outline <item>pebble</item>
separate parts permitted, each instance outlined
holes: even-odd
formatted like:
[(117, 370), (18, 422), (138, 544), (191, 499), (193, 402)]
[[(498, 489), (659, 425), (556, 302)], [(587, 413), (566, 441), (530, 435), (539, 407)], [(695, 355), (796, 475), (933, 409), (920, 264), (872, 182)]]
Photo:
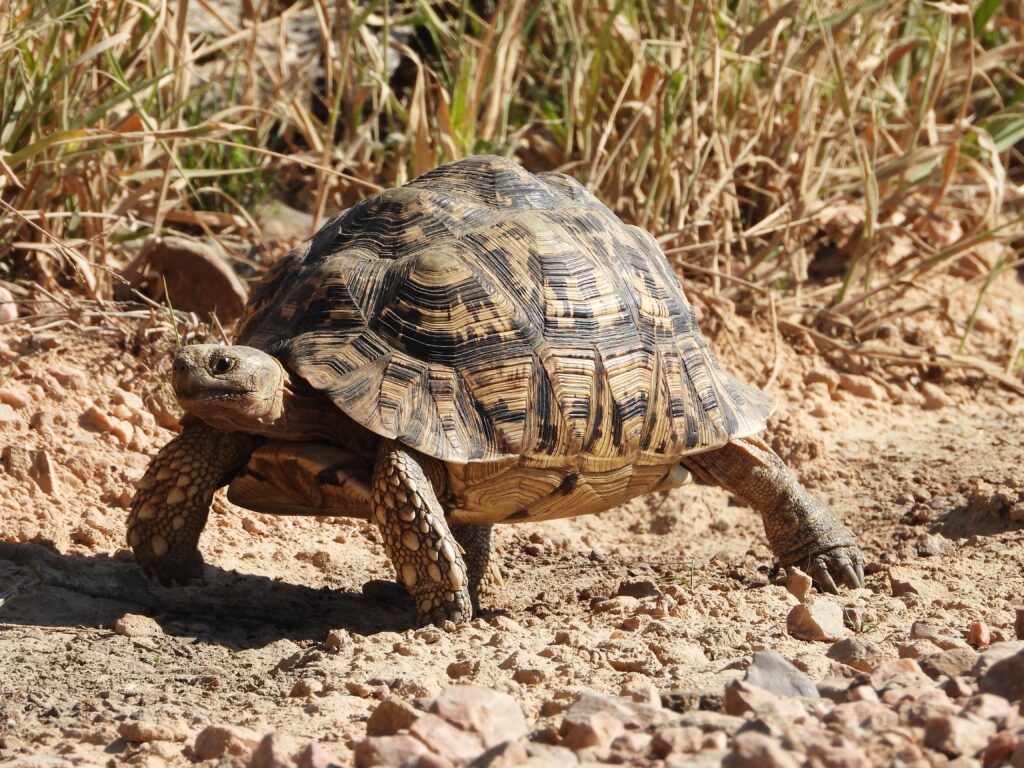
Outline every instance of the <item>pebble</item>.
[(116, 634), (128, 637), (148, 637), (162, 635), (163, 631), (159, 624), (153, 619), (147, 616), (137, 614), (127, 613), (114, 621), (113, 628)]
[(744, 681), (767, 691), (777, 696), (792, 696), (818, 700), (820, 696), (818, 689), (809, 677), (774, 650), (754, 652), (752, 662), (746, 671)]
[(11, 405), (7, 403), (0, 403), (0, 424), (19, 422), (23, 420), (20, 417)]
[(408, 730), (421, 713), (406, 701), (396, 697), (389, 697), (380, 702), (371, 714), (366, 724), (366, 732), (368, 736), (383, 736), (394, 735), (403, 730)]
[(892, 596), (898, 597), (911, 594), (924, 595), (928, 591), (918, 572), (911, 569), (899, 566), (889, 567), (887, 574), (889, 579)]
[(786, 587), (788, 591), (800, 601), (804, 602), (811, 591), (813, 584), (812, 578), (802, 570), (794, 566), (790, 566), (787, 570), (787, 576)]
[(838, 604), (826, 598), (818, 598), (794, 606), (787, 616), (787, 631), (795, 638), (808, 641), (834, 641), (840, 639), (846, 632), (843, 621), (843, 610)]
[(184, 742), (188, 736), (188, 732), (182, 724), (173, 722), (158, 722), (146, 720), (128, 720), (118, 725), (118, 734), (126, 741), (133, 743), (145, 743), (158, 741)]
[(226, 324), (240, 315), (247, 298), (246, 288), (215, 246), (178, 236), (151, 237), (144, 245), (140, 253), (125, 269), (124, 275), (131, 287), (142, 290), (161, 303), (165, 303), (164, 294), (165, 288), (174, 309), (197, 313), (205, 321), (213, 311)]
[(342, 765), (342, 761), (336, 756), (328, 752), (316, 741), (311, 741), (299, 750), (296, 760), (296, 768), (336, 768)]
[(196, 735), (191, 751), (196, 760), (206, 760), (217, 759), (225, 755), (237, 757), (244, 757), (250, 755), (260, 741), (258, 734), (251, 730), (240, 726), (224, 724), (214, 724), (206, 727)]
[(730, 753), (723, 758), (721, 765), (725, 768), (799, 768), (800, 762), (784, 749), (776, 740), (765, 735), (754, 731), (749, 731), (735, 736)]
[(885, 389), (869, 377), (853, 374), (839, 373), (839, 382), (840, 388), (858, 397), (878, 402), (888, 400)]
[(924, 382), (921, 386), (920, 392), (924, 399), (922, 406), (923, 410), (938, 410), (944, 408), (949, 405), (949, 400), (945, 392), (935, 384), (928, 382)]
[(869, 673), (885, 660), (884, 654), (877, 645), (864, 638), (853, 636), (835, 642), (828, 650), (827, 657), (860, 671)]
[(355, 768), (369, 768), (373, 766), (383, 766), (396, 768), (409, 764), (419, 765), (415, 761), (422, 757), (432, 754), (422, 742), (410, 735), (401, 734), (392, 736), (370, 737), (357, 742), (353, 746)]
[(1014, 626), (1015, 636), (1018, 640), (1024, 640), (1024, 608), (1018, 606), (1015, 610), (1015, 622)]
[(260, 741), (253, 753), (248, 768), (291, 768), (297, 761), (298, 756), (303, 747), (295, 737), (280, 733), (268, 733)]
[(486, 749), (501, 742), (519, 738), (526, 735), (528, 728), (525, 718), (517, 701), (507, 694), (479, 686), (467, 685), (456, 685), (444, 689), (430, 705), (430, 711), (456, 726), (477, 735)]
[[(1020, 702), (1024, 696), (1024, 650), (1019, 650), (1013, 653), (1007, 654), (987, 665), (986, 653), (981, 654), (973, 670), (976, 674), (980, 668), (984, 670), (979, 679), (979, 687), (982, 692), (998, 695), (1012, 702)], [(989, 654), (993, 650), (1001, 651), (1000, 646), (1016, 646), (1020, 643), (1001, 643), (990, 646)]]
[(949, 650), (932, 653), (920, 659), (920, 667), (925, 674), (934, 679), (962, 676), (968, 674), (977, 662), (978, 654), (969, 648), (954, 648)]
[(987, 624), (981, 621), (975, 621), (970, 624), (967, 640), (968, 644), (975, 648), (981, 648), (989, 646), (992, 642), (992, 634), (990, 629)]
[(663, 759), (672, 753), (681, 754), (698, 752), (703, 748), (705, 736), (699, 728), (690, 727), (671, 727), (658, 729), (652, 736), (650, 743), (650, 749), (658, 757)]
[(925, 746), (944, 753), (952, 758), (962, 755), (973, 756), (984, 749), (996, 732), (996, 725), (991, 721), (948, 716), (940, 716), (929, 719), (925, 727), (924, 740)]
[(0, 324), (14, 322), (18, 316), (18, 308), (13, 294), (6, 287), (0, 286)]
[(571, 707), (560, 725), (559, 733), (565, 745), (569, 748), (578, 751), (586, 748), (595, 747), (599, 749), (605, 749), (619, 736), (625, 732), (625, 728), (622, 722), (613, 715), (606, 711), (589, 712), (585, 714), (573, 714)]
[(309, 697), (323, 692), (324, 688), (323, 682), (314, 678), (306, 678), (296, 681), (289, 693), (289, 697)]
[(0, 390), (0, 403), (4, 403), (16, 409), (26, 408), (32, 401), (29, 395), (25, 390), (18, 388), (5, 388)]
[(429, 713), (422, 713), (410, 727), (409, 732), (430, 750), (455, 762), (462, 763), (469, 762), (485, 751), (484, 743), (477, 734), (459, 729), (439, 716)]

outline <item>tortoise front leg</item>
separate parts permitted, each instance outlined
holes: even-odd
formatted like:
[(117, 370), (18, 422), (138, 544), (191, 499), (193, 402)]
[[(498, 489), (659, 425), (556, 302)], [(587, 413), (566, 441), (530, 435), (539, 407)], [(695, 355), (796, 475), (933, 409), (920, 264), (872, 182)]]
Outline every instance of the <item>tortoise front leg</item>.
[(850, 530), (821, 502), (809, 494), (782, 460), (761, 438), (754, 436), (734, 440), (717, 450), (686, 456), (682, 463), (699, 477), (734, 494), (761, 514), (770, 546), (778, 563), (783, 566), (798, 565), (806, 570), (823, 591), (836, 592), (836, 580), (852, 588), (864, 586), (863, 556)]
[(184, 424), (183, 432), (164, 446), (153, 460), (139, 483), (127, 522), (127, 539), (139, 563), (163, 583), (184, 582), (201, 575), (203, 560), (198, 548), (198, 539), (206, 523), (214, 492), (229, 481), (233, 473), (245, 463), (259, 439), (248, 434), (215, 430), (197, 420), (189, 419)]
[(459, 551), (459, 546), (445, 519), (443, 510), (421, 463), (423, 459), (395, 441), (382, 441), (373, 475), (372, 502), (374, 518), (380, 527), (387, 552), (402, 582), (416, 600), (420, 624), (467, 621), (473, 616), (466, 565)]

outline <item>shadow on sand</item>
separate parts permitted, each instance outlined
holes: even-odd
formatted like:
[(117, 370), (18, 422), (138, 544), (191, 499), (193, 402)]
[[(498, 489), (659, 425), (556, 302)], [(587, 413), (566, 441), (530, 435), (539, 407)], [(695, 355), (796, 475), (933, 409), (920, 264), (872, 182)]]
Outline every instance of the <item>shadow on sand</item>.
[(252, 574), (242, 574), (206, 564), (202, 582), (180, 587), (163, 587), (145, 577), (129, 554), (85, 556), (61, 553), (43, 544), (0, 542), (0, 624), (46, 627), (76, 627), (111, 628), (115, 620), (127, 613), (144, 613), (154, 618), (168, 634), (190, 634), (202, 642), (238, 648), (260, 647), (280, 639), (321, 641), (330, 629), (344, 629), (364, 636), (385, 631), (400, 632), (416, 625), (413, 600), (398, 588), (382, 589), (379, 582), (366, 594), (294, 584)]

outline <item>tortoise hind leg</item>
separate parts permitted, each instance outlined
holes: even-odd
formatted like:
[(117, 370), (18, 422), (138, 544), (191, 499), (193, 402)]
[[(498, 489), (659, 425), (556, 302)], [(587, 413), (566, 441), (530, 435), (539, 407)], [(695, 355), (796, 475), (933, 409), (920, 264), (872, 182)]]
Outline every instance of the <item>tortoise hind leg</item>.
[(481, 597), (489, 597), (504, 583), (498, 566), (492, 555), (491, 537), (493, 525), (452, 524), (451, 530), (462, 549), (468, 572), (469, 590), (474, 610), (479, 611), (480, 606), (479, 601)]
[(213, 429), (198, 420), (186, 419), (182, 433), (164, 446), (150, 464), (138, 486), (127, 522), (127, 539), (139, 563), (163, 583), (188, 581), (201, 575), (203, 560), (198, 548), (198, 539), (206, 523), (214, 492), (229, 481), (232, 474), (245, 463), (259, 439), (250, 435)]
[(387, 552), (402, 582), (416, 600), (420, 624), (468, 621), (472, 616), (468, 574), (459, 546), (445, 519), (443, 510), (418, 456), (395, 441), (382, 441), (373, 474), (372, 501), (374, 519), (380, 527)]
[(864, 586), (863, 556), (851, 532), (827, 507), (807, 492), (790, 469), (760, 437), (752, 436), (731, 441), (720, 449), (684, 457), (683, 464), (701, 479), (724, 488), (748, 504), (761, 514), (771, 549), (779, 565), (798, 565), (806, 569), (822, 590), (836, 593), (836, 580), (852, 588)]

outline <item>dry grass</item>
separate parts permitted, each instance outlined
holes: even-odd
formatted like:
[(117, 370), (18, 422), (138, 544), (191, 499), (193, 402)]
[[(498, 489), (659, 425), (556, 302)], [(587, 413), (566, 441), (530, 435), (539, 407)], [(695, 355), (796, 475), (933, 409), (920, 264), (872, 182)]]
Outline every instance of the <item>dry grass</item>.
[(1022, 3), (829, 2), (681, 4), (636, 0), (493, 0), (489, 2), (264, 2), (246, 19), (233, 3), (193, 0), (176, 3), (118, 0), (8, 0), (0, 23), (0, 279), (68, 283), (95, 300), (108, 298), (127, 249), (169, 226), (228, 241), (261, 241), (251, 210), (268, 193), (321, 216), (454, 157), (485, 151), (514, 156), (533, 170), (562, 169), (579, 177), (624, 218), (656, 233), (684, 276), (707, 296), (778, 317), (783, 331), (807, 328), (819, 344), (877, 360), (978, 367), (1013, 384), (1020, 362), (1020, 345), (969, 356), (973, 311), (947, 352), (872, 342), (895, 320), (891, 306), (902, 294), (948, 269), (973, 270), (976, 312), (999, 271), (1019, 265), (1024, 235), (1024, 75)]

